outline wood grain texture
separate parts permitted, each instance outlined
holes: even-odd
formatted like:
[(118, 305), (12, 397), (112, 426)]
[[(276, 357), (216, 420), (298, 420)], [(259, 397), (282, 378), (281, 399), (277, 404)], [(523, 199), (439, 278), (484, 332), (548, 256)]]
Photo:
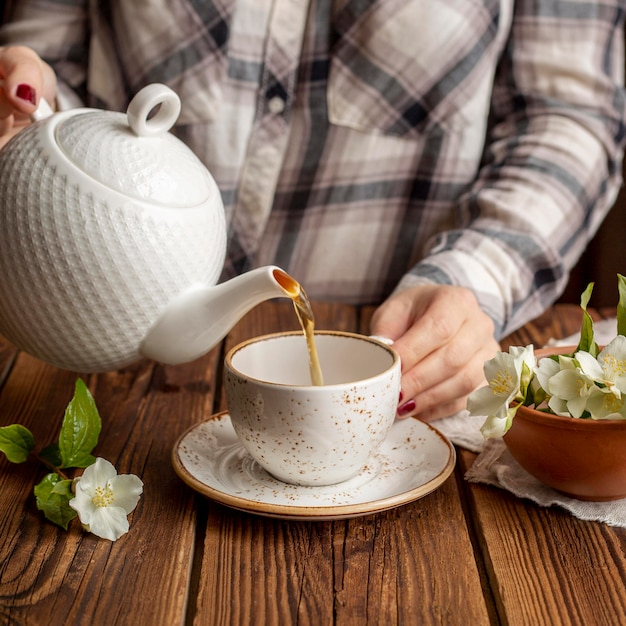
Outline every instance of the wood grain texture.
[[(182, 488), (169, 462), (172, 443), (186, 428), (201, 420), (211, 408), (216, 353), (192, 364), (172, 369), (145, 363), (114, 373), (84, 377), (94, 396), (104, 424), (96, 454), (113, 462), (121, 473), (133, 472), (144, 480), (144, 494), (131, 518), (131, 532), (113, 544), (82, 532), (77, 522), (73, 522), (68, 533), (46, 522), (35, 506), (32, 489), (44, 472), (35, 461), (15, 466), (0, 459), (0, 624), (56, 625), (133, 624), (140, 614), (145, 624), (183, 624), (195, 537), (196, 514), (194, 493)], [(0, 394), (0, 424), (20, 423), (30, 428), (41, 446), (56, 440), (64, 410), (72, 394), (76, 375), (47, 366), (20, 354)]]
[[(348, 520), (316, 522), (275, 520), (235, 511), (198, 495), (175, 476), (169, 460), (173, 444), (186, 429), (224, 407), (221, 379), (223, 353), (239, 341), (264, 333), (299, 329), (291, 303), (280, 301), (254, 308), (233, 330), (224, 344), (194, 363), (168, 368), (145, 361), (120, 371), (84, 377), (97, 402), (104, 426), (96, 453), (112, 461), (120, 472), (137, 473), (145, 482), (145, 493), (131, 518), (131, 532), (113, 544), (82, 532), (76, 523), (67, 533), (44, 521), (33, 500), (32, 487), (44, 472), (34, 460), (15, 466), (0, 458), (0, 625), (195, 626), (267, 624), (340, 625), (434, 624), (439, 625), (612, 625), (626, 622), (626, 530), (578, 520), (556, 508), (545, 509), (497, 489), (466, 482), (462, 477), (476, 456), (460, 449), (457, 470), (438, 490), (422, 499), (387, 512)], [(18, 421), (32, 430), (40, 447), (55, 439), (77, 375), (39, 363), (0, 339), (0, 426)], [(574, 305), (556, 308), (514, 334), (502, 344), (537, 344), (578, 331), (581, 311)], [(359, 311), (341, 304), (314, 304), (318, 328), (369, 332), (370, 307)], [(593, 311), (595, 319), (614, 314), (612, 309)]]

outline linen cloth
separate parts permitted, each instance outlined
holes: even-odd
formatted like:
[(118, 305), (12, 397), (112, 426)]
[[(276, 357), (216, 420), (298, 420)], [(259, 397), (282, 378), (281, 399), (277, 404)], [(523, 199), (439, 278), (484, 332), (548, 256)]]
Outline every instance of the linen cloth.
[(259, 265), (277, 263), (304, 286), (310, 298), (376, 305), (394, 290), (425, 282), (456, 284), (472, 289), (502, 337), (532, 319), (556, 298), (567, 282), (567, 275), (613, 201), (620, 181), (624, 122), (622, 1), (522, 0), (359, 0), (150, 0), (118, 2), (79, 0), (12, 0), (12, 21), (0, 30), (0, 43), (28, 44), (52, 64), (61, 81), (61, 102), (125, 110), (130, 97), (148, 82), (164, 82), (180, 95), (183, 109), (175, 131), (211, 170), (222, 192), (229, 226), (229, 241), (224, 278)]
[[(470, 416), (465, 410), (453, 416), (437, 421), (433, 425), (457, 445), (464, 447), (479, 454), (471, 468), (467, 472), (465, 478), (471, 482), (482, 483), (505, 489), (519, 497), (529, 499), (542, 506), (556, 505), (568, 511), (577, 518), (598, 521), (615, 526), (626, 527), (626, 499), (607, 502), (587, 502), (568, 497), (545, 485), (526, 472), (509, 453), (502, 439), (484, 439), (480, 431), (484, 418), (480, 416)], [(616, 319), (606, 319), (594, 323), (595, 340), (600, 344), (606, 344), (616, 335)], [(549, 342), (549, 345), (577, 345), (580, 335), (574, 335), (562, 340)]]

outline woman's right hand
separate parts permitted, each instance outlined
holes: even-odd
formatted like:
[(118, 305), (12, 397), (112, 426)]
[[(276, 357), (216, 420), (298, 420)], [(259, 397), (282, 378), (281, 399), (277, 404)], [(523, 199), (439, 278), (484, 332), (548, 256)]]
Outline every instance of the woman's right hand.
[(31, 123), (30, 115), (36, 110), (40, 97), (44, 96), (52, 107), (56, 97), (57, 83), (55, 74), (51, 67), (40, 58), (32, 49), (22, 46), (0, 47), (0, 149), (14, 135), (26, 126)]

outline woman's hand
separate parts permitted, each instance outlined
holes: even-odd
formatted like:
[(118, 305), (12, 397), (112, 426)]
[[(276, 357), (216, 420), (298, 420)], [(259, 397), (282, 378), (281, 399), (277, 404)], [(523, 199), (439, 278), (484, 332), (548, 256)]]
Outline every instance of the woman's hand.
[(47, 64), (31, 49), (23, 46), (0, 47), (0, 147), (8, 142), (10, 138), (30, 123), (30, 115), (36, 110), (40, 97), (44, 96), (52, 107), (56, 96), (56, 77), (51, 67)]
[(438, 285), (425, 285), (414, 287), (393, 295), (377, 309), (372, 319), (371, 334), (391, 338), (402, 362), (402, 393), (398, 410), (398, 417), (415, 416), (427, 421), (447, 416), (465, 408), (468, 394), (484, 383), (483, 363), (494, 356), (501, 349), (494, 337), (493, 321), (481, 310), (473, 293), (466, 288)]

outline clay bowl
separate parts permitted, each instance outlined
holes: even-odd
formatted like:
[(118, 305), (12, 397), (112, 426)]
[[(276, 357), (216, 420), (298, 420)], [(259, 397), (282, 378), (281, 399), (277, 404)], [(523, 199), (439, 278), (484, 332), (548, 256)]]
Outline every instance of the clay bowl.
[[(579, 419), (556, 416), (526, 407), (520, 407), (510, 429), (504, 437), (505, 444), (518, 463), (533, 476), (545, 484), (573, 498), (591, 501), (609, 501), (626, 497), (626, 420), (601, 420)], [(536, 350), (537, 358), (557, 353), (572, 354), (574, 347), (557, 348)]]

